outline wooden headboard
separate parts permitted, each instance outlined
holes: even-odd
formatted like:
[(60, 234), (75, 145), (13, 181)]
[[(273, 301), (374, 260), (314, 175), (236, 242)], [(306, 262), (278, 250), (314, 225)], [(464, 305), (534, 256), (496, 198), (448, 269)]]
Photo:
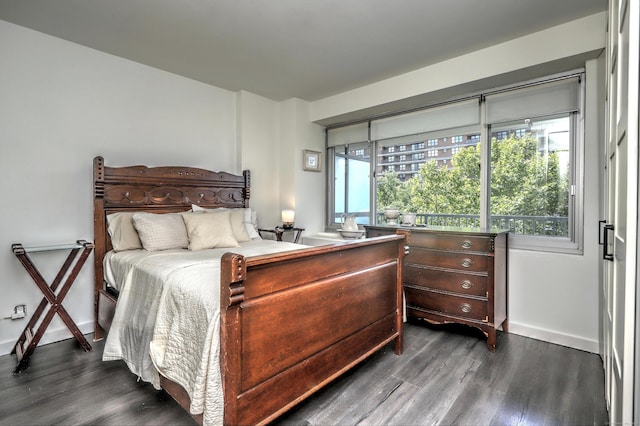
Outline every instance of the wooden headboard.
[(162, 213), (188, 211), (194, 203), (207, 208), (225, 207), (230, 208), (249, 207), (250, 191), (250, 172), (246, 169), (241, 176), (223, 172), (215, 172), (204, 169), (180, 166), (149, 167), (145, 166), (107, 167), (102, 157), (96, 157), (93, 161), (94, 199), (94, 240), (95, 278), (96, 292), (101, 288), (103, 279), (103, 260), (105, 253), (111, 249), (111, 243), (107, 229), (106, 215), (116, 212), (135, 212), (140, 211)]

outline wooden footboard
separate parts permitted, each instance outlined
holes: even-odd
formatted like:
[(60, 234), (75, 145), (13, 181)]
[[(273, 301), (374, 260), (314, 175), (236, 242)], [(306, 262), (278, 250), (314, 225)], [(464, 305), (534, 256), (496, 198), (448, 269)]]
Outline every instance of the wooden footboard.
[(402, 353), (402, 302), (401, 271), (405, 248), (403, 234), (334, 246), (328, 246), (295, 252), (247, 258), (230, 253), (223, 257), (221, 292), (221, 362), (225, 405), (224, 424), (256, 424), (267, 423), (394, 339), (396, 354)]

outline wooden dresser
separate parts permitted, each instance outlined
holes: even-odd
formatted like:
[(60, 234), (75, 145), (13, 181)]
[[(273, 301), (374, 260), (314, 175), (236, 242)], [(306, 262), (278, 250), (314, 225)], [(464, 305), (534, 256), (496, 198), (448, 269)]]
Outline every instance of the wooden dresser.
[[(504, 332), (508, 332), (507, 311), (507, 255), (508, 231), (428, 226), (430, 227), (401, 227), (410, 231), (409, 240), (409, 253), (404, 260), (403, 282), (405, 294), (407, 318), (424, 320), (434, 324), (459, 323), (480, 329), (487, 337), (487, 343), (490, 350), (495, 352), (496, 332), (501, 326)], [(377, 225), (365, 226), (367, 238), (395, 233), (398, 227), (394, 226)]]

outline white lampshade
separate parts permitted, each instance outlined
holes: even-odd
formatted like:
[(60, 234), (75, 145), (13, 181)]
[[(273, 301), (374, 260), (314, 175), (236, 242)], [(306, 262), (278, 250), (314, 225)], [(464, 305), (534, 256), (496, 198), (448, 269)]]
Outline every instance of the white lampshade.
[(293, 223), (295, 218), (295, 212), (292, 210), (282, 210), (281, 215), (281, 219), (283, 223)]

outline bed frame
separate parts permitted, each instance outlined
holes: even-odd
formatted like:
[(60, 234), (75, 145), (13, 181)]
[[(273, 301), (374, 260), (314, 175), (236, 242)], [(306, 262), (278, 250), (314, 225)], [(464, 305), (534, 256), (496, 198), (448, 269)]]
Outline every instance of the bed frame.
[[(224, 398), (224, 424), (264, 424), (271, 421), (387, 344), (393, 342), (396, 354), (402, 354), (402, 260), (406, 252), (407, 233), (261, 256), (247, 257), (232, 253), (223, 255), (221, 267), (221, 304), (220, 357)], [(250, 173), (246, 171), (239, 175), (187, 167), (105, 167), (103, 157), (95, 157), (94, 162), (95, 304), (95, 339), (101, 339), (109, 330), (117, 299), (103, 281), (103, 256), (111, 248), (106, 221), (106, 214), (121, 211), (179, 212), (188, 210), (191, 206), (241, 208), (250, 205)], [(162, 387), (188, 411), (189, 400), (185, 389), (161, 376)], [(201, 416), (193, 416), (201, 423)]]

